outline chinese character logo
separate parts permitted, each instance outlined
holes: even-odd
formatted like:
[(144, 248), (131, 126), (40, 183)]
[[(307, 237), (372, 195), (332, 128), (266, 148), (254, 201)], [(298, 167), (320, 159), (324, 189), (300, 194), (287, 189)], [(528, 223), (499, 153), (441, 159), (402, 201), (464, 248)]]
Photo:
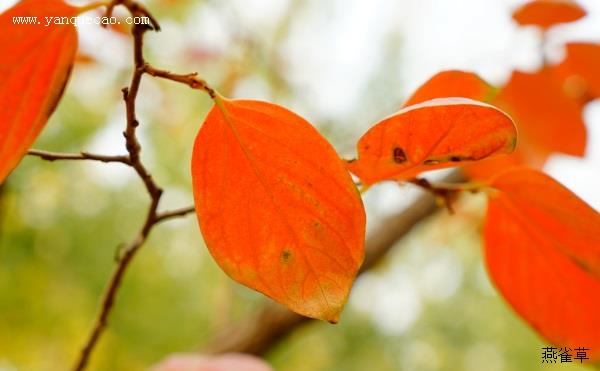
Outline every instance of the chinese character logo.
[(542, 347), (542, 363), (557, 363), (558, 359), (562, 363), (572, 363), (573, 360), (578, 361), (582, 364), (584, 360), (589, 360), (587, 352), (590, 351), (590, 348), (582, 347), (575, 348), (573, 349), (565, 347), (566, 348), (558, 348), (549, 346), (551, 347)]
[(587, 354), (586, 352), (591, 349), (583, 347), (581, 347), (575, 349), (576, 353), (576, 355), (574, 358), (575, 360), (579, 360), (581, 364), (582, 362), (583, 364), (583, 360), (588, 360)]
[(545, 347), (543, 348), (542, 349), (542, 363), (556, 363), (558, 357), (557, 348), (553, 347)]
[(560, 360), (561, 363), (571, 363), (573, 358), (573, 357), (571, 353), (572, 350), (569, 348), (564, 347), (566, 348), (560, 348), (559, 352)]

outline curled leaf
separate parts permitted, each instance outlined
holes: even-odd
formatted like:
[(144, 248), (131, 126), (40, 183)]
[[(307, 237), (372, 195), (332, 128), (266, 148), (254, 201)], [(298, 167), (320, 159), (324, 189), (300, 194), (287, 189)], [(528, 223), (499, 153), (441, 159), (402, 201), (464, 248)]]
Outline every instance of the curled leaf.
[[(46, 17), (63, 16), (70, 17), (78, 14), (78, 9), (58, 0), (24, 0), (0, 15), (0, 74), (2, 81), (0, 88), (0, 157), (0, 184), (4, 181), (32, 145), (56, 107), (67, 82), (75, 56), (77, 45), (77, 35), (74, 25), (53, 25), (46, 27), (42, 22)], [(15, 24), (12, 17), (38, 17), (40, 24)]]
[(343, 163), (329, 143), (303, 118), (279, 106), (265, 102), (244, 100), (228, 100), (217, 96), (216, 104), (209, 113), (196, 139), (192, 161), (192, 173), (195, 204), (201, 230), (208, 248), (219, 265), (234, 280), (263, 293), (300, 314), (333, 322), (337, 321), (364, 256), (365, 215), (360, 196)]
[(460, 97), (467, 98), (479, 101), (488, 102), (493, 96), (495, 89), (484, 80), (474, 73), (457, 70), (449, 70), (438, 73), (418, 88), (410, 98), (405, 102), (404, 107), (420, 103), (429, 100), (439, 98)]
[(515, 148), (517, 132), (511, 118), (499, 109), (487, 104), (464, 98), (445, 98), (432, 100), (405, 108), (374, 126), (359, 139), (358, 146), (358, 159), (347, 163), (347, 167), (367, 185), (383, 180), (402, 180), (409, 179), (424, 171), (454, 166), (461, 162), (479, 160), (496, 154), (512, 152)]
[(531, 169), (518, 168), (506, 172), (495, 179), (491, 185), (499, 191), (489, 197), (484, 233), (486, 261), (490, 275), (500, 291), (513, 308), (543, 336), (555, 345), (573, 347), (584, 346), (592, 349), (594, 358), (600, 356), (600, 276), (600, 215), (567, 189), (545, 174)]
[(533, 0), (523, 5), (514, 11), (513, 18), (516, 22), (523, 26), (532, 25), (546, 29), (561, 23), (567, 23), (577, 21), (586, 15), (586, 11), (582, 8), (573, 0)]

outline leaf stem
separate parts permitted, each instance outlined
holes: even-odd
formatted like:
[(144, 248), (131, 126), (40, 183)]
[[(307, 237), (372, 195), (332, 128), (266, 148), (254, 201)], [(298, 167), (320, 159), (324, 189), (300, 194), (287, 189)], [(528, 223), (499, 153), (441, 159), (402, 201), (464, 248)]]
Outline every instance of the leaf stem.
[(443, 182), (437, 183), (432, 183), (424, 178), (415, 178), (407, 181), (410, 183), (420, 187), (432, 193), (440, 203), (446, 206), (446, 208), (450, 214), (454, 214), (453, 202), (454, 202), (458, 194), (466, 191), (474, 193), (479, 191), (482, 189), (482, 185), (474, 182), (452, 183), (447, 183)]

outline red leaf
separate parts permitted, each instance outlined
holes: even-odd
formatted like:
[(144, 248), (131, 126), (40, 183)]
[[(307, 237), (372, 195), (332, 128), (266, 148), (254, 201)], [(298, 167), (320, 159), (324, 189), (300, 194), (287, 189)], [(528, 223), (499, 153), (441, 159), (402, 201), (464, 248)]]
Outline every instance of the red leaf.
[(496, 158), (470, 164), (465, 167), (466, 172), (470, 177), (482, 180), (489, 179), (503, 171), (509, 165), (523, 164), (536, 168), (541, 168), (550, 155), (558, 152), (575, 156), (583, 156), (586, 145), (586, 130), (582, 115), (582, 104), (566, 95), (560, 80), (555, 70), (549, 66), (535, 73), (528, 73), (515, 71), (507, 83), (493, 100), (493, 104), (508, 112), (514, 118), (519, 134), (519, 143), (516, 152), (508, 158)]
[(522, 144), (519, 136), (519, 142), (515, 151), (509, 155), (501, 156), (496, 156), (484, 159), (480, 161), (465, 164), (463, 171), (469, 179), (486, 182), (495, 177), (499, 174), (513, 167), (523, 166), (523, 164), (528, 164), (530, 167), (538, 169), (542, 168), (545, 161), (545, 159), (537, 159), (541, 162), (533, 162), (533, 159), (526, 159), (523, 154)]
[(449, 70), (438, 73), (418, 88), (412, 96), (405, 102), (404, 106), (408, 106), (424, 102), (425, 101), (437, 98), (458, 97), (462, 97), (485, 102), (489, 101), (496, 90), (477, 75), (473, 73), (456, 70)]
[(591, 348), (595, 357), (600, 356), (600, 258), (600, 215), (567, 189), (543, 173), (529, 169), (519, 168), (506, 172), (497, 178), (491, 185), (500, 191), (490, 196), (484, 230), (486, 261), (490, 275), (500, 291), (517, 312), (543, 336), (554, 344), (573, 348), (581, 346)]
[[(0, 15), (0, 74), (2, 81), (0, 88), (0, 100), (2, 104), (0, 111), (0, 184), (4, 180), (25, 154), (39, 134), (57, 105), (67, 82), (74, 59), (77, 46), (77, 35), (74, 25), (52, 25), (46, 28), (43, 23), (44, 17), (59, 16), (75, 16), (79, 10), (59, 0), (24, 0)], [(43, 21), (41, 25), (25, 25), (13, 24), (13, 17), (37, 17)]]
[(465, 98), (447, 98), (433, 100), (405, 108), (377, 124), (361, 137), (358, 143), (358, 159), (347, 164), (348, 168), (361, 179), (366, 186), (382, 180), (407, 180), (424, 171), (447, 167), (456, 166), (457, 162), (479, 160), (495, 154), (511, 152), (515, 148), (516, 138), (516, 129), (510, 117), (495, 107)]
[(533, 151), (537, 152), (537, 156), (546, 156), (556, 151), (575, 156), (583, 156), (586, 142), (586, 133), (581, 104), (569, 98), (565, 93), (554, 71), (547, 67), (533, 74), (515, 71), (506, 86), (502, 89), (494, 102), (512, 115), (518, 125), (520, 142)]
[(531, 25), (537, 26), (546, 29), (558, 24), (563, 23), (573, 22), (578, 20), (586, 15), (586, 11), (575, 2), (571, 0), (533, 0), (518, 8), (513, 14), (513, 19), (522, 26)]
[(600, 66), (600, 45), (588, 43), (567, 43), (566, 48), (567, 53), (565, 60), (560, 64), (558, 68), (566, 80), (565, 85), (566, 90), (572, 97), (582, 99), (583, 102), (600, 97), (600, 70), (598, 66)]
[(235, 280), (267, 295), (300, 314), (333, 322), (337, 321), (364, 256), (365, 217), (361, 199), (342, 161), (328, 142), (305, 120), (284, 108), (265, 102), (241, 100), (228, 100), (218, 97), (196, 139), (192, 161), (192, 172), (195, 201), (201, 230), (209, 250), (222, 269)]

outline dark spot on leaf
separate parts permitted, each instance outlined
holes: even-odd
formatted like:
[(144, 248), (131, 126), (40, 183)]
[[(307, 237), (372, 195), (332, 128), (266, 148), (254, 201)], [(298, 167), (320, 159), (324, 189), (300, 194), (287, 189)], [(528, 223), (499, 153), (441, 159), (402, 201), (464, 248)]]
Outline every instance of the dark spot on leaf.
[(454, 156), (449, 159), (454, 162), (467, 161), (474, 161), (478, 159), (472, 156)]
[(289, 263), (292, 257), (292, 252), (286, 249), (287, 250), (283, 250), (281, 254), (281, 259), (282, 263), (286, 264)]
[(401, 164), (407, 161), (407, 157), (403, 149), (399, 147), (395, 147), (393, 150), (393, 161), (398, 164)]

